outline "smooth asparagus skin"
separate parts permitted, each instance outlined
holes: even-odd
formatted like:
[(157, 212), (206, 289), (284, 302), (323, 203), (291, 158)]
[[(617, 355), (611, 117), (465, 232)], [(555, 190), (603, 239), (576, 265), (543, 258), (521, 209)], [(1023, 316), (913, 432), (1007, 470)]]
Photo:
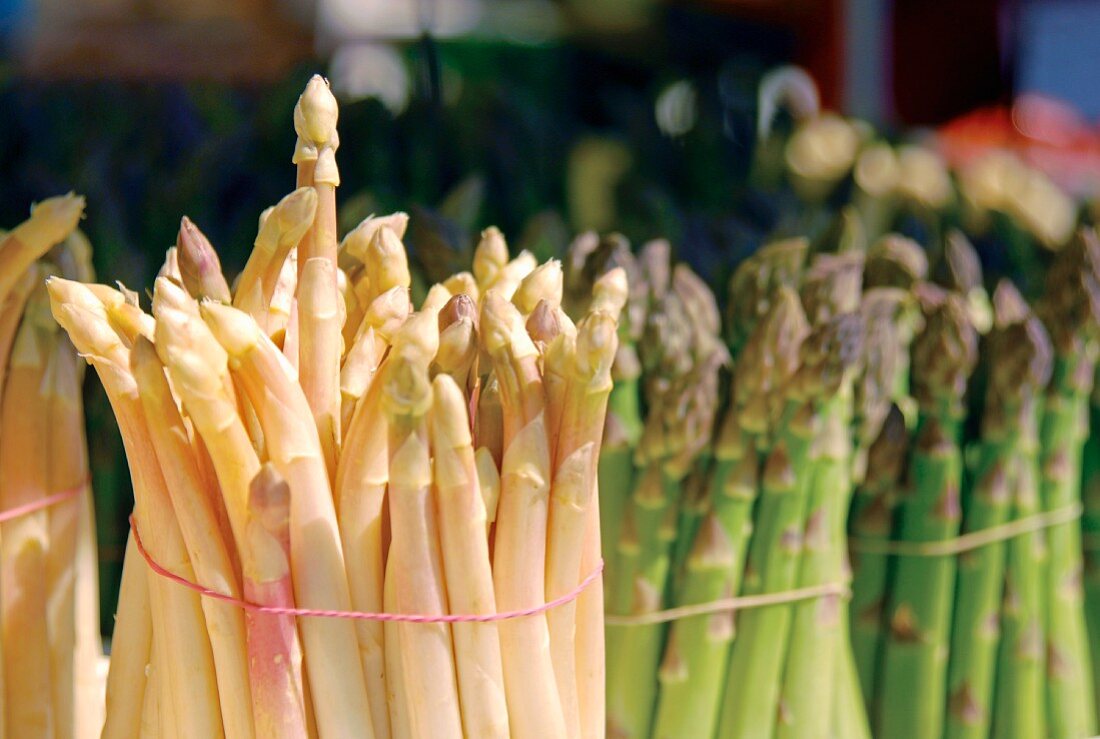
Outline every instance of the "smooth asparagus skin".
[[(909, 470), (911, 485), (907, 498), (901, 504), (898, 538), (903, 541), (926, 542), (955, 538), (959, 531), (961, 513), (962, 457), (958, 439), (966, 383), (976, 359), (976, 334), (967, 316), (963, 300), (955, 294), (940, 296), (927, 313), (925, 330), (916, 338), (913, 349), (913, 390), (921, 410)], [(887, 612), (888, 628), (881, 679), (876, 680), (877, 732), (883, 736), (920, 738), (941, 736), (945, 712), (947, 665), (953, 595), (956, 576), (955, 558), (949, 555), (933, 557), (901, 557), (897, 563)]]
[[(1085, 598), (1085, 609), (1089, 638), (1090, 654), (1100, 655), (1100, 387), (1095, 381), (1090, 406), (1090, 432), (1083, 456), (1082, 477), (1082, 493), (1084, 512), (1082, 523), (1083, 551), (1083, 582)], [(1094, 657), (1092, 661), (1094, 698), (1095, 704), (1100, 707), (1100, 659)]]
[[(897, 405), (893, 404), (875, 442), (869, 447), (866, 479), (857, 489), (853, 499), (850, 530), (853, 536), (862, 541), (888, 541), (893, 536), (895, 511), (902, 494), (910, 440), (904, 417)], [(851, 616), (849, 629), (854, 659), (860, 680), (861, 692), (866, 705), (871, 706), (874, 698), (875, 682), (880, 670), (885, 634), (884, 614), (889, 590), (889, 575), (892, 569), (892, 558), (887, 554), (855, 548), (852, 554), (853, 570), (852, 599), (849, 605)]]
[[(850, 381), (863, 332), (861, 322), (855, 314), (844, 314), (819, 325), (801, 345), (801, 366), (777, 398), (782, 404), (774, 441), (764, 465), (756, 531), (750, 547), (744, 593), (771, 593), (790, 590), (798, 584), (800, 558), (811, 486), (808, 464), (823, 402), (832, 397), (843, 383)], [(743, 737), (772, 736), (776, 729), (784, 665), (788, 649), (793, 612), (789, 604), (743, 610), (738, 619), (738, 638), (734, 641), (718, 732), (720, 736)]]
[[(998, 712), (1025, 704), (1026, 685), (1019, 685), (1006, 671), (1012, 664), (998, 669), (998, 647), (1003, 664), (1016, 655), (1024, 661), (1028, 637), (1034, 643), (1040, 625), (1024, 591), (1035, 573), (1031, 553), (1037, 542), (1031, 533), (1005, 542), (996, 542), (960, 554), (947, 684), (949, 699), (945, 731), (951, 737), (988, 737), (994, 713), (994, 686), (1005, 697), (997, 700)], [(972, 489), (966, 497), (963, 532), (972, 532), (1001, 525), (1021, 512), (1020, 502), (1035, 477), (1033, 468), (1037, 441), (1037, 400), (1050, 375), (1051, 353), (1049, 337), (1010, 282), (1002, 282), (995, 295), (996, 325), (984, 346), (988, 372), (981, 436), (977, 447)], [(999, 731), (1026, 732), (1032, 728), (1026, 720), (1008, 720), (1008, 715), (996, 721)], [(1029, 490), (1033, 501), (1036, 492), (1032, 483)]]
[[(749, 429), (759, 428), (766, 420), (758, 417), (762, 406), (749, 403), (781, 388), (798, 366), (798, 351), (808, 329), (797, 297), (790, 291), (772, 301), (772, 309), (755, 328), (734, 370), (732, 402), (715, 443), (709, 494), (713, 512), (704, 519), (683, 574), (683, 582), (676, 596), (677, 604), (701, 603), (740, 593), (753, 522), (753, 509), (759, 493), (758, 435)], [(728, 612), (689, 618), (672, 624), (660, 672), (661, 687), (655, 727), (657, 737), (710, 736), (715, 732), (734, 630), (734, 613)]]
[[(1079, 503), (1082, 454), (1087, 434), (1088, 405), (1100, 333), (1100, 239), (1094, 231), (1084, 230), (1059, 253), (1048, 274), (1044, 298), (1037, 309), (1051, 335), (1055, 355), (1053, 375), (1045, 396), (1040, 428), (1041, 507), (1048, 512)], [(1052, 526), (1046, 533), (1049, 553), (1044, 595), (1046, 610), (1048, 733), (1055, 738), (1094, 734), (1096, 720), (1089, 649), (1086, 634), (1081, 583), (1082, 562), (1080, 528), (1076, 521)]]

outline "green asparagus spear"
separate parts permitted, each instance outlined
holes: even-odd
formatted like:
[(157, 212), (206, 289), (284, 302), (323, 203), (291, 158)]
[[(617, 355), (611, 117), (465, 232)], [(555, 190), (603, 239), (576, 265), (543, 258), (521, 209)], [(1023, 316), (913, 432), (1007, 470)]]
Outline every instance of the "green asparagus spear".
[[(1010, 519), (1013, 508), (1013, 493), (1025, 479), (1019, 467), (1033, 457), (1037, 433), (1036, 399), (1049, 378), (1051, 357), (1050, 340), (1011, 282), (1003, 281), (995, 292), (995, 326), (984, 347), (989, 369), (973, 488), (966, 500), (963, 528), (967, 533), (1001, 525)], [(1008, 542), (996, 542), (958, 555), (958, 575), (947, 682), (949, 699), (945, 733), (949, 737), (985, 738), (990, 733), (1000, 631), (1001, 603), (1007, 571), (1010, 584), (1020, 582), (1021, 568), (1010, 564), (1022, 557), (1027, 560), (1033, 542), (1022, 537)], [(1027, 622), (1028, 612), (1006, 601), (1003, 654), (1018, 649), (1018, 632), (1038, 625)], [(1002, 671), (997, 683), (999, 692), (1009, 682)], [(1024, 722), (1010, 722), (1022, 728)], [(1006, 569), (1006, 551), (1010, 562)]]
[[(901, 505), (898, 539), (915, 542), (953, 539), (959, 532), (962, 462), (958, 439), (967, 379), (976, 361), (976, 333), (967, 316), (964, 300), (954, 293), (931, 298), (925, 327), (913, 345), (913, 389), (919, 408), (917, 435), (910, 462), (911, 489)], [(887, 613), (889, 628), (885, 648), (881, 679), (877, 679), (878, 734), (893, 738), (934, 739), (942, 734), (945, 708), (947, 656), (955, 578), (954, 556), (900, 557), (894, 572), (893, 587)]]
[[(620, 578), (631, 586), (629, 603), (618, 600), (611, 606), (625, 613), (644, 614), (664, 607), (683, 482), (710, 441), (717, 405), (719, 372), (729, 358), (717, 335), (717, 309), (701, 318), (699, 302), (708, 299), (699, 289), (702, 283), (681, 264), (673, 271), (669, 292), (658, 297), (647, 318), (641, 353), (645, 396), (649, 410), (635, 459), (641, 477), (626, 511), (620, 552)], [(616, 638), (616, 653), (608, 668), (608, 720), (610, 736), (648, 737), (656, 704), (657, 674), (665, 631), (661, 624), (626, 626)], [(615, 598), (627, 595), (620, 589)]]
[(1082, 526), (1084, 558), (1084, 586), (1090, 653), (1094, 656), (1092, 663), (1095, 704), (1100, 707), (1100, 659), (1095, 658), (1100, 652), (1100, 383), (1095, 382), (1090, 407), (1090, 432), (1084, 452), (1084, 463), (1082, 469), (1082, 493), (1085, 511)]
[[(850, 431), (853, 412), (853, 367), (821, 402), (810, 454), (808, 504), (797, 583), (800, 588), (840, 582), (847, 568), (844, 544), (845, 521), (851, 498), (852, 445)], [(792, 606), (792, 629), (780, 696), (778, 734), (782, 737), (827, 737), (831, 729), (837, 682), (820, 680), (820, 674), (837, 675), (840, 653), (851, 648), (841, 614), (847, 610), (837, 593), (800, 602)], [(817, 255), (807, 274), (800, 293), (811, 322), (817, 326), (839, 315), (854, 314), (860, 333), (856, 346), (862, 360), (864, 328), (861, 315), (853, 312), (859, 308), (863, 261), (862, 253), (848, 253), (840, 255)]]
[[(886, 541), (892, 537), (895, 510), (900, 497), (908, 456), (909, 436), (904, 417), (897, 405), (891, 405), (878, 437), (869, 449), (866, 479), (854, 496), (851, 517), (851, 533), (862, 540)], [(880, 669), (884, 636), (883, 618), (891, 559), (882, 553), (857, 551), (853, 552), (853, 572), (850, 633), (855, 662), (860, 679), (861, 691), (867, 706), (872, 705), (875, 681)]]
[[(1093, 230), (1084, 230), (1057, 255), (1048, 274), (1044, 296), (1038, 310), (1051, 335), (1055, 354), (1053, 377), (1047, 391), (1041, 424), (1041, 506), (1049, 512), (1079, 503), (1082, 450), (1088, 431), (1085, 426), (1100, 334), (1100, 239)], [(1096, 719), (1093, 701), (1092, 676), (1084, 618), (1081, 579), (1082, 567), (1080, 529), (1076, 521), (1048, 528), (1049, 559), (1045, 595), (1046, 610), (1048, 731), (1051, 737), (1085, 737), (1094, 733)]]
[[(850, 374), (858, 356), (862, 330), (857, 314), (843, 314), (818, 327), (802, 345), (801, 366), (782, 393), (782, 405), (775, 417), (775, 440), (765, 462), (755, 536), (751, 545), (744, 590), (748, 594), (786, 591), (796, 586), (810, 485), (807, 465), (823, 402), (836, 395), (843, 382), (850, 381)], [(793, 612), (789, 604), (744, 610), (739, 617), (739, 633), (732, 652), (718, 735), (725, 737), (771, 737), (775, 729), (782, 676)]]
[[(681, 605), (706, 602), (739, 594), (748, 545), (753, 528), (752, 514), (758, 490), (757, 430), (766, 426), (765, 403), (749, 403), (772, 394), (797, 370), (799, 349), (808, 329), (798, 298), (791, 290), (784, 290), (771, 302), (771, 310), (756, 327), (734, 369), (732, 405), (725, 418), (715, 448), (710, 493), (713, 508), (693, 546), (677, 601)], [(694, 736), (713, 737), (735, 624), (732, 612), (687, 618), (672, 625), (660, 672), (661, 687), (654, 734), (661, 739)], [(728, 564), (720, 574), (711, 565), (720, 558)]]

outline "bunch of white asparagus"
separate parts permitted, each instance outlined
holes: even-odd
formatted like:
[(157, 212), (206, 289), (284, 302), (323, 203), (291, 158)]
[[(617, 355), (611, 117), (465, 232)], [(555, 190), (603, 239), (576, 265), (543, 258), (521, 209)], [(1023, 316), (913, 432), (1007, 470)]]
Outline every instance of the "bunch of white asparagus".
[[(252, 254), (232, 290), (210, 243), (187, 218), (152, 292), (151, 313), (140, 308), (137, 293), (57, 278), (48, 282), (53, 312), (107, 389), (124, 441), (135, 491), (134, 529), (128, 544), (107, 689), (106, 737), (599, 737), (604, 727), (603, 619), (600, 554), (596, 468), (626, 283), (622, 270), (607, 273), (595, 286), (590, 310), (576, 325), (561, 311), (562, 267), (522, 253), (511, 260), (501, 232), (488, 228), (476, 250), (473, 268), (432, 287), (418, 307), (411, 304), (404, 214), (368, 218), (338, 243), (336, 232), (336, 104), (323, 78), (313, 78), (295, 107), (297, 189), (263, 214)], [(489, 621), (397, 622), (257, 610), (247, 604), (326, 611), (405, 614), (494, 614), (532, 609), (578, 592), (576, 599), (533, 615)], [(151, 569), (138, 546), (163, 570), (238, 602), (203, 595)]]

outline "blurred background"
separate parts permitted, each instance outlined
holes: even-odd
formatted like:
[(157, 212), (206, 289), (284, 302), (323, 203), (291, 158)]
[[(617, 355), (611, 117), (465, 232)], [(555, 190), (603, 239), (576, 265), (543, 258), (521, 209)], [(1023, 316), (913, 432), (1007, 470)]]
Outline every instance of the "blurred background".
[[(479, 229), (496, 223), (513, 243), (545, 256), (559, 252), (582, 229), (618, 230), (634, 241), (667, 236), (681, 257), (717, 284), (768, 235), (782, 230), (787, 193), (755, 186), (761, 78), (778, 65), (799, 64), (816, 80), (822, 106), (869, 122), (890, 142), (938, 139), (947, 156), (964, 159), (975, 148), (1024, 139), (1058, 155), (1059, 183), (1087, 200), (1099, 168), (1092, 121), (1100, 112), (1100, 88), (1092, 82), (1100, 63), (1100, 3), (1083, 0), (586, 0), (0, 0), (0, 225), (14, 226), (36, 199), (73, 189), (89, 198), (85, 229), (94, 244), (98, 277), (141, 289), (149, 284), (186, 213), (217, 245), (227, 273), (235, 275), (252, 245), (258, 213), (293, 188), (291, 110), (310, 73), (328, 75), (341, 100), (340, 198), (343, 229), (370, 214), (402, 209), (413, 215), (408, 242), (425, 282), (466, 262)], [(91, 381), (87, 400), (101, 549), (104, 626), (109, 631), (132, 499), (122, 450), (106, 401)], [(1059, 100), (1021, 107), (1027, 93)]]

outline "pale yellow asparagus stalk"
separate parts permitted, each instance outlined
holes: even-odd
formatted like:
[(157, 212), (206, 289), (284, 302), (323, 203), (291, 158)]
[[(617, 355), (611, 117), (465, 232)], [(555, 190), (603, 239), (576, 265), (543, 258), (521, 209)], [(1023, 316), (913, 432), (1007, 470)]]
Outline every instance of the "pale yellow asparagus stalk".
[(6, 234), (0, 244), (0, 305), (4, 301), (31, 265), (52, 247), (59, 243), (73, 231), (82, 215), (85, 203), (84, 197), (71, 194), (49, 198), (31, 207), (31, 217)]
[[(502, 461), (504, 449), (504, 426), (500, 384), (495, 372), (490, 374), (482, 382), (477, 398), (477, 414), (475, 418), (474, 434), (476, 447), (488, 450), (499, 470)], [(490, 363), (486, 354), (486, 362), (483, 366), (479, 358), (479, 371), (488, 371)]]
[[(504, 611), (538, 606), (544, 602), (547, 518), (551, 468), (545, 420), (545, 402), (537, 352), (523, 326), (518, 310), (493, 290), (484, 296), (480, 324), (481, 337), (501, 387), (504, 428), (504, 447), (493, 559), (494, 579), (498, 607)], [(566, 736), (566, 725), (554, 677), (546, 615), (541, 614), (525, 618), (503, 621), (499, 624), (508, 710), (513, 732), (520, 736)]]
[[(546, 600), (553, 600), (572, 591), (586, 574), (581, 572), (581, 563), (590, 510), (594, 503), (597, 459), (607, 401), (612, 386), (611, 365), (618, 347), (616, 319), (607, 313), (597, 312), (587, 316), (578, 326), (574, 351), (565, 353), (568, 383), (561, 401), (561, 420), (550, 500), (546, 563)], [(555, 675), (570, 736), (581, 736), (581, 730), (575, 656), (576, 603), (570, 602), (547, 612)]]
[(462, 390), (468, 402), (477, 380), (475, 366), (478, 356), (477, 323), (477, 308), (473, 299), (464, 292), (453, 296), (440, 312), (438, 318), (440, 333), (439, 347), (432, 366), (433, 373), (444, 373), (451, 376)]
[(486, 289), (492, 290), (506, 300), (511, 300), (524, 279), (537, 268), (538, 262), (534, 255), (527, 251), (523, 251), (502, 267)]
[[(583, 739), (603, 739), (606, 731), (606, 683), (603, 578), (596, 578), (594, 582), (581, 593), (576, 602), (576, 676), (581, 732)], [(595, 493), (595, 503), (590, 509), (581, 556), (581, 573), (586, 576), (602, 564), (601, 536), (598, 511), (598, 481)]]
[[(47, 602), (48, 513), (42, 510), (4, 522), (0, 527), (0, 615), (2, 623), (5, 723), (7, 736), (15, 738), (53, 736), (56, 728), (52, 710)], [(49, 494), (50, 440), (48, 413), (49, 385), (45, 370), (57, 333), (45, 331), (29, 316), (21, 324), (13, 347), (0, 418), (0, 511), (36, 501)], [(42, 300), (36, 295), (29, 300), (28, 313)]]
[[(263, 617), (263, 621), (250, 613), (250, 623), (255, 626), (250, 632), (250, 668), (254, 685), (261, 685), (272, 699), (264, 713), (256, 712), (256, 735), (266, 737), (301, 737), (316, 734), (307, 710), (308, 686), (304, 684), (301, 673), (301, 652), (293, 619)], [(245, 584), (245, 595), (250, 601), (287, 608), (294, 608), (289, 558), (290, 554), (289, 527), (290, 488), (269, 461), (253, 479), (249, 489), (247, 533), (253, 572)], [(295, 668), (291, 671), (285, 670), (283, 657), (288, 653)]]
[[(98, 550), (94, 520), (94, 499), (90, 494), (83, 496), (78, 518), (74, 573), (75, 585), (75, 639), (74, 656), (75, 684), (74, 713), (77, 718), (74, 735), (75, 739), (95, 739), (104, 734), (105, 718), (104, 686), (103, 679), (106, 663), (100, 631), (100, 612), (98, 566)], [(90, 473), (86, 468), (85, 479), (90, 479)], [(123, 647), (122, 639), (116, 642)]]
[[(233, 308), (210, 302), (202, 304), (202, 315), (232, 360), (232, 370), (243, 386), (257, 412), (271, 461), (293, 490), (290, 518), (291, 565), (296, 602), (301, 608), (350, 611), (351, 601), (330, 484), (310, 408), (283, 356), (250, 316)], [(305, 662), (318, 729), (321, 737), (344, 736), (374, 737), (354, 625), (344, 619), (306, 618), (299, 624), (303, 639)]]
[(220, 261), (214, 248), (208, 239), (188, 217), (184, 215), (177, 235), (176, 252), (182, 284), (195, 299), (205, 298), (227, 303), (231, 300), (229, 286), (222, 272)]
[(486, 292), (509, 260), (509, 253), (504, 237), (497, 227), (493, 226), (482, 231), (479, 242), (475, 250), (473, 258), (473, 273), (479, 289), (482, 293)]
[[(388, 478), (389, 459), (386, 420), (380, 409), (381, 383), (374, 382), (356, 406), (347, 430), (341, 463), (338, 467), (335, 484), (335, 495), (339, 513), (339, 522), (353, 609), (364, 612), (385, 611), (384, 592), (383, 508)], [(395, 681), (387, 669), (387, 661), (398, 652), (397, 644), (387, 641), (388, 633), (397, 628), (388, 629), (376, 621), (361, 620), (356, 623), (359, 650), (376, 739), (391, 737), (390, 709), (387, 705), (387, 683)], [(402, 736), (395, 724), (392, 736)]]
[(540, 301), (536, 309), (526, 321), (526, 330), (543, 358), (543, 382), (546, 398), (547, 432), (551, 459), (555, 460), (564, 399), (571, 372), (575, 348), (576, 328), (570, 325), (564, 333), (561, 324), (546, 301)]
[(430, 313), (438, 317), (439, 313), (452, 296), (449, 290), (444, 285), (437, 283), (430, 287), (420, 308), (421, 312)]
[(556, 259), (551, 259), (535, 268), (523, 277), (511, 298), (511, 300), (525, 318), (529, 317), (540, 302), (545, 301), (552, 310), (560, 307), (562, 301), (563, 281), (563, 274), (560, 261)]
[(298, 249), (292, 249), (286, 256), (286, 260), (276, 279), (271, 301), (267, 308), (267, 320), (263, 328), (283, 349), (293, 360), (292, 364), (298, 366), (298, 330), (296, 318), (293, 328), (290, 321), (297, 311), (295, 305), (297, 301), (294, 295), (298, 287)]
[(299, 137), (294, 159), (297, 164), (312, 158), (312, 185), (317, 194), (317, 205), (312, 229), (299, 247), (298, 280), (298, 352), (299, 382), (316, 424), (330, 480), (334, 477), (336, 455), (339, 444), (339, 429), (336, 422), (340, 414), (339, 373), (341, 353), (342, 303), (337, 284), (337, 251), (335, 190), (340, 181), (335, 155), (339, 142), (337, 133), (338, 107), (326, 80), (315, 74), (299, 99), (294, 114), (295, 129)]
[(164, 277), (172, 280), (178, 284), (182, 285), (182, 277), (179, 266), (177, 250), (175, 246), (171, 246), (166, 251), (164, 261), (156, 276), (158, 278)]
[(375, 231), (367, 249), (364, 260), (366, 293), (360, 296), (368, 305), (384, 292), (396, 286), (408, 288), (411, 284), (411, 280), (405, 248), (396, 232), (388, 226), (383, 225)]
[(233, 296), (233, 305), (249, 313), (266, 329), (268, 316), (277, 283), (289, 255), (313, 223), (317, 208), (317, 195), (312, 187), (299, 187), (272, 207), (262, 221), (251, 253), (239, 278)]
[[(598, 578), (581, 593), (576, 602), (576, 635), (575, 639), (576, 677), (581, 734), (584, 739), (602, 739), (606, 732), (604, 612), (603, 578)], [(626, 272), (621, 266), (602, 275), (593, 285), (590, 311), (607, 313), (618, 321), (627, 303), (629, 288)], [(602, 552), (598, 479), (595, 470), (590, 470), (593, 500), (589, 507), (581, 555), (580, 574), (585, 577), (600, 565)], [(593, 458), (598, 461), (602, 435), (597, 435)], [(606, 398), (603, 402), (606, 413)]]
[(466, 294), (477, 304), (480, 294), (477, 282), (472, 273), (467, 271), (463, 271), (454, 274), (449, 277), (442, 283), (449, 291), (453, 295)]
[[(150, 648), (147, 662), (142, 676), (146, 686), (142, 699), (139, 718), (138, 735), (141, 739), (161, 739), (162, 733), (160, 727), (160, 696), (163, 690), (159, 679), (160, 675), (159, 662), (155, 655), (156, 651), (155, 638), (152, 627), (150, 627)], [(140, 554), (135, 551), (135, 556), (140, 558)], [(135, 735), (126, 734), (127, 739)], [(147, 573), (143, 579), (150, 579)], [(152, 604), (146, 604), (151, 609)], [(107, 715), (110, 716), (110, 708)]]
[[(485, 508), (479, 485), (465, 395), (452, 377), (441, 373), (433, 381), (430, 432), (434, 468), (439, 529), (449, 606), (452, 613), (489, 614), (497, 612), (486, 532)], [(463, 730), (468, 737), (508, 737), (509, 730), (497, 623), (456, 623), (452, 626)]]
[(340, 245), (339, 250), (341, 255), (347, 255), (360, 263), (365, 264), (367, 260), (367, 254), (371, 241), (382, 227), (387, 227), (400, 239), (404, 238), (409, 218), (407, 214), (402, 212), (396, 212), (383, 216), (371, 216), (363, 220), (353, 229), (346, 234)]
[[(432, 471), (427, 432), (427, 414), (432, 402), (432, 390), (427, 377), (427, 363), (403, 354), (387, 360), (383, 384), (383, 410), (389, 423), (389, 509), (392, 537), (388, 556), (390, 565), (387, 576), (393, 578), (397, 587), (395, 602), (400, 613), (439, 615), (447, 613), (448, 607), (439, 536), (439, 524), (432, 499)], [(463, 736), (450, 625), (443, 623), (412, 624), (399, 623), (403, 677), (413, 736), (448, 738)]]
[(479, 447), (475, 453), (475, 462), (478, 480), (486, 512), (486, 533), (490, 531), (495, 521), (499, 501), (501, 486), (500, 472), (491, 452), (485, 447)]
[(388, 347), (393, 334), (409, 315), (411, 307), (407, 288), (393, 287), (374, 300), (364, 314), (361, 330), (356, 336), (345, 355), (340, 377), (341, 405), (341, 428), (345, 430), (349, 427), (356, 405), (377, 376), (377, 368)]
[[(240, 598), (241, 589), (228, 552), (227, 542), (218, 534), (219, 525), (182, 418), (153, 344), (142, 337), (131, 350), (131, 365), (146, 418), (158, 420), (148, 426), (153, 447), (167, 485), (172, 505), (199, 584), (210, 589)], [(227, 739), (253, 736), (252, 696), (249, 683), (245, 621), (241, 609), (207, 597), (201, 601), (208, 627), (218, 685), (218, 694)]]
[[(384, 624), (386, 685), (386, 699), (392, 736), (398, 738), (414, 736), (412, 728), (412, 714), (406, 688), (402, 652), (402, 631), (400, 623), (389, 621)], [(386, 561), (386, 577), (384, 587), (384, 599), (385, 613), (398, 613), (397, 593), (400, 586), (391, 574), (396, 568), (395, 561), (391, 558)]]
[[(101, 735), (104, 727), (105, 709), (102, 679), (106, 665), (100, 633), (98, 558), (94, 516), (94, 501), (90, 489), (91, 475), (89, 470), (82, 398), (82, 388), (85, 364), (79, 360), (71, 344), (66, 337), (61, 343), (66, 347), (61, 370), (55, 377), (63, 389), (61, 393), (67, 413), (67, 421), (55, 421), (55, 448), (62, 449), (71, 460), (78, 460), (81, 468), (71, 470), (72, 477), (87, 488), (77, 505), (72, 558), (73, 580), (73, 668), (74, 672), (73, 699), (74, 728), (73, 735), (77, 739), (92, 739)], [(75, 230), (65, 241), (56, 257), (62, 276), (83, 281), (94, 279), (91, 244), (79, 230)], [(63, 427), (67, 431), (63, 436), (56, 434)]]
[[(195, 578), (172, 507), (164, 477), (157, 461), (133, 376), (129, 371), (130, 353), (108, 322), (106, 310), (92, 292), (78, 283), (52, 278), (48, 283), (55, 318), (68, 333), (77, 349), (98, 372), (119, 424), (135, 489), (135, 515), (148, 551), (166, 569), (188, 579)], [(154, 624), (159, 623), (164, 636), (162, 647), (177, 679), (172, 679), (171, 706), (161, 706), (161, 711), (171, 710), (181, 736), (223, 736), (214, 665), (198, 594), (151, 575), (150, 591)]]
[(105, 717), (102, 739), (129, 739), (140, 734), (144, 704), (157, 691), (146, 683), (147, 669), (151, 653), (152, 627), (148, 581), (149, 568), (137, 550), (132, 533), (128, 537), (123, 562), (123, 569), (114, 623), (115, 627), (109, 671), (107, 675), (105, 701)]
[(32, 266), (13, 287), (1, 305), (0, 312), (0, 389), (3, 388), (8, 368), (8, 360), (19, 325), (28, 299), (33, 289), (39, 285), (44, 276), (38, 268)]
[[(340, 425), (339, 361), (341, 352), (341, 325), (339, 305), (340, 297), (334, 288), (335, 282), (334, 262), (324, 258), (316, 257), (307, 260), (300, 273), (298, 309), (299, 329), (299, 381), (312, 411), (330, 479), (335, 479), (336, 462), (340, 441)], [(335, 362), (313, 361), (319, 357), (335, 357)], [(325, 373), (324, 378), (316, 373)]]
[(88, 492), (88, 472), (81, 390), (82, 375), (74, 348), (66, 338), (58, 337), (53, 346), (47, 372), (49, 400), (48, 419), (49, 494), (79, 490), (79, 496), (50, 507), (47, 511), (49, 523), (46, 576), (48, 580), (47, 626), (50, 637), (50, 682), (56, 736), (69, 737), (75, 736), (77, 724), (87, 719), (75, 712), (76, 685), (78, 677), (76, 658), (76, 559), (79, 522)]
[[(241, 562), (243, 594), (255, 602), (276, 606), (294, 605), (293, 588), (277, 549), (268, 545), (268, 537), (256, 534), (249, 506), (253, 482), (261, 472), (260, 462), (227, 388), (227, 355), (199, 318), (174, 308), (159, 293), (153, 307), (157, 312), (157, 352), (168, 368), (175, 389), (211, 457)], [(293, 617), (251, 613), (244, 616), (253, 720), (256, 733), (269, 736), (294, 736), (304, 731), (307, 717), (302, 672), (302, 653)], [(159, 285), (166, 297), (171, 288)]]

